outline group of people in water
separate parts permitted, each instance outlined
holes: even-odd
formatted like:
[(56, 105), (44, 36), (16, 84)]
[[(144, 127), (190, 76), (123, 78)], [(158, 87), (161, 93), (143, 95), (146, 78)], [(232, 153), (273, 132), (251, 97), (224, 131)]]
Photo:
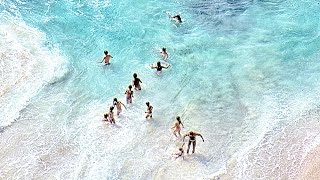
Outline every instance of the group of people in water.
[[(175, 159), (182, 157), (184, 160), (184, 152), (185, 138), (187, 137), (189, 138), (188, 142), (187, 153), (188, 155), (191, 145), (193, 146), (192, 154), (195, 152), (196, 142), (196, 136), (200, 136), (204, 143), (204, 140), (201, 134), (191, 131), (181, 137), (181, 131), (184, 126), (181, 120), (180, 116), (177, 116), (174, 125), (170, 128), (173, 129), (173, 135), (178, 138), (182, 138), (183, 145), (179, 148), (179, 152), (172, 154), (175, 155)], [(126, 101), (127, 105), (132, 103), (133, 93), (133, 87), (135, 91), (139, 91), (142, 89), (141, 86), (142, 81), (138, 77), (137, 73), (134, 73), (133, 76), (132, 84), (129, 85), (125, 92)], [(109, 109), (109, 112), (104, 114), (104, 121), (107, 121), (112, 124), (115, 124), (114, 112), (113, 111), (115, 106), (117, 110), (118, 117), (122, 111), (122, 107), (127, 108), (125, 104), (120, 101), (114, 97), (112, 105)], [(150, 65), (151, 68), (157, 70), (157, 74), (161, 73), (161, 72), (164, 67), (166, 69), (170, 67), (170, 65), (164, 65), (159, 61), (154, 65)], [(152, 119), (153, 107), (150, 102), (146, 102), (147, 108), (145, 112), (145, 119)], [(106, 49), (103, 54), (105, 55), (100, 63), (105, 63), (105, 65), (110, 65), (110, 59), (113, 58)], [(166, 61), (169, 57), (165, 47), (160, 50), (161, 57), (162, 55), (162, 60)], [(182, 23), (182, 20), (179, 14), (174, 16), (169, 16), (170, 19), (178, 23)]]

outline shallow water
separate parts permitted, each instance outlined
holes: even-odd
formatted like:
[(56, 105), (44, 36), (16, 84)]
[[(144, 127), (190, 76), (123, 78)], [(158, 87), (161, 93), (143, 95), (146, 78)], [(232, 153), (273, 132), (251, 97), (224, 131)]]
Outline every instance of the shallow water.
[[(0, 179), (196, 179), (209, 179), (225, 170), (234, 175), (233, 179), (294, 179), (307, 150), (319, 135), (318, 97), (319, 93), (319, 4), (315, 1), (188, 1), (140, 1), (135, 3), (106, 1), (0, 1), (0, 30), (1, 40), (0, 49), (1, 103)], [(170, 129), (177, 114), (181, 116), (185, 126), (184, 133), (193, 129), (205, 137), (205, 142), (198, 141), (196, 154), (187, 156), (184, 161), (172, 159), (171, 155), (182, 143), (171, 135)], [(134, 71), (141, 78), (143, 91), (134, 93), (133, 103), (116, 119), (117, 125), (109, 125), (101, 121), (115, 96), (125, 103), (124, 91), (131, 81)], [(166, 70), (159, 76), (147, 66), (161, 59), (158, 50), (166, 46), (172, 67)], [(144, 120), (145, 101), (150, 101), (154, 108), (154, 120)], [(106, 48), (112, 55), (111, 66), (104, 66), (96, 61), (101, 59)], [(169, 21), (167, 14), (181, 13), (183, 22), (180, 26)]]

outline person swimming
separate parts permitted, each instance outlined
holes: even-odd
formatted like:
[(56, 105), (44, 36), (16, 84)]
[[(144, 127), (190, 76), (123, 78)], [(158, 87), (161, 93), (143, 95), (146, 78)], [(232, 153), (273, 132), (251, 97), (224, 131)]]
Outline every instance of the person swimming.
[(113, 56), (107, 53), (109, 52), (106, 50), (104, 52), (105, 56), (100, 63), (104, 62), (106, 66), (107, 65), (108, 65), (112, 64), (110, 62), (110, 58), (113, 58)]
[(201, 134), (193, 132), (194, 131), (190, 131), (188, 134), (184, 135), (183, 140), (184, 143), (185, 137), (187, 137), (188, 135), (189, 139), (188, 144), (187, 153), (189, 153), (189, 151), (191, 144), (193, 145), (193, 149), (192, 153), (196, 152), (195, 151), (196, 143), (196, 136), (200, 136), (202, 139), (204, 143), (204, 140)]
[(151, 65), (149, 66), (153, 69), (156, 68), (158, 74), (162, 72), (162, 68), (168, 69), (170, 66), (171, 65), (163, 66), (162, 65), (160, 61), (158, 61), (155, 67), (155, 65)]
[(168, 53), (166, 52), (166, 48), (163, 47), (160, 52), (163, 59), (165, 62), (168, 58)]
[(132, 85), (129, 85), (127, 90), (125, 91), (127, 104), (132, 103), (133, 93), (132, 89)]
[(178, 14), (179, 15), (171, 16), (171, 19), (179, 23), (182, 23), (182, 20), (180, 15)]
[(147, 111), (144, 113), (146, 113), (146, 117), (144, 118), (150, 118), (148, 117), (152, 118), (153, 106), (151, 106), (149, 102), (146, 102), (147, 107)]
[(180, 116), (177, 116), (176, 119), (176, 121), (173, 127), (171, 128), (174, 129), (173, 134), (177, 137), (178, 137), (176, 133), (178, 133), (179, 137), (181, 137), (181, 132), (180, 134), (181, 130), (181, 127), (185, 128), (184, 127), (184, 126), (182, 122), (181, 123), (181, 119)]
[(119, 116), (122, 111), (122, 107), (123, 105), (126, 109), (126, 107), (122, 102), (117, 100), (117, 98), (114, 98), (113, 103), (113, 105), (117, 107), (117, 115)]
[(135, 90), (141, 90), (141, 85), (139, 84), (143, 82), (138, 78), (136, 73), (134, 73), (133, 76), (134, 79), (133, 79), (132, 83), (135, 88)]

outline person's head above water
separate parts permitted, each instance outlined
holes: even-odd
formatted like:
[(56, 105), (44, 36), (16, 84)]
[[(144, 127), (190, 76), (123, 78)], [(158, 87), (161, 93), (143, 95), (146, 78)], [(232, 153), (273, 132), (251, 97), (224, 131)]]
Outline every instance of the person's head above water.
[(182, 23), (182, 20), (180, 15), (176, 15), (172, 17), (175, 19), (180, 23)]
[(106, 49), (104, 52), (105, 55), (108, 55), (108, 51)]
[(180, 124), (181, 122), (180, 116), (177, 116), (176, 119)]
[(127, 87), (131, 90), (132, 89), (132, 85), (130, 85)]
[(114, 107), (112, 105), (110, 108), (110, 111), (113, 111)]
[(146, 102), (146, 105), (149, 106), (151, 104), (148, 102)]
[(162, 50), (162, 52), (166, 52), (166, 48), (163, 47)]
[(157, 63), (158, 68), (159, 67), (161, 66), (161, 62), (159, 60)]
[(190, 135), (194, 135), (194, 132), (192, 131), (189, 132)]
[(115, 99), (112, 101), (117, 102), (117, 98), (113, 98)]
[(137, 74), (135, 72), (133, 75), (134, 78), (137, 78)]

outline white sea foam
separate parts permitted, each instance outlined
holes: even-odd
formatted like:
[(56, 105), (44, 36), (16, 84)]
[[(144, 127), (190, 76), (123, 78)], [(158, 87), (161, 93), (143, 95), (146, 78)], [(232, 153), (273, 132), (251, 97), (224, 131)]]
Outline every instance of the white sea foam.
[(65, 63), (58, 50), (55, 48), (50, 49), (46, 47), (45, 48), (46, 38), (45, 34), (36, 29), (29, 26), (24, 22), (5, 13), (0, 15), (0, 35), (1, 39), (0, 44), (0, 95), (0, 117), (0, 127), (8, 126), (19, 117), (19, 112), (29, 103), (28, 101), (44, 86), (55, 81), (66, 73)]

